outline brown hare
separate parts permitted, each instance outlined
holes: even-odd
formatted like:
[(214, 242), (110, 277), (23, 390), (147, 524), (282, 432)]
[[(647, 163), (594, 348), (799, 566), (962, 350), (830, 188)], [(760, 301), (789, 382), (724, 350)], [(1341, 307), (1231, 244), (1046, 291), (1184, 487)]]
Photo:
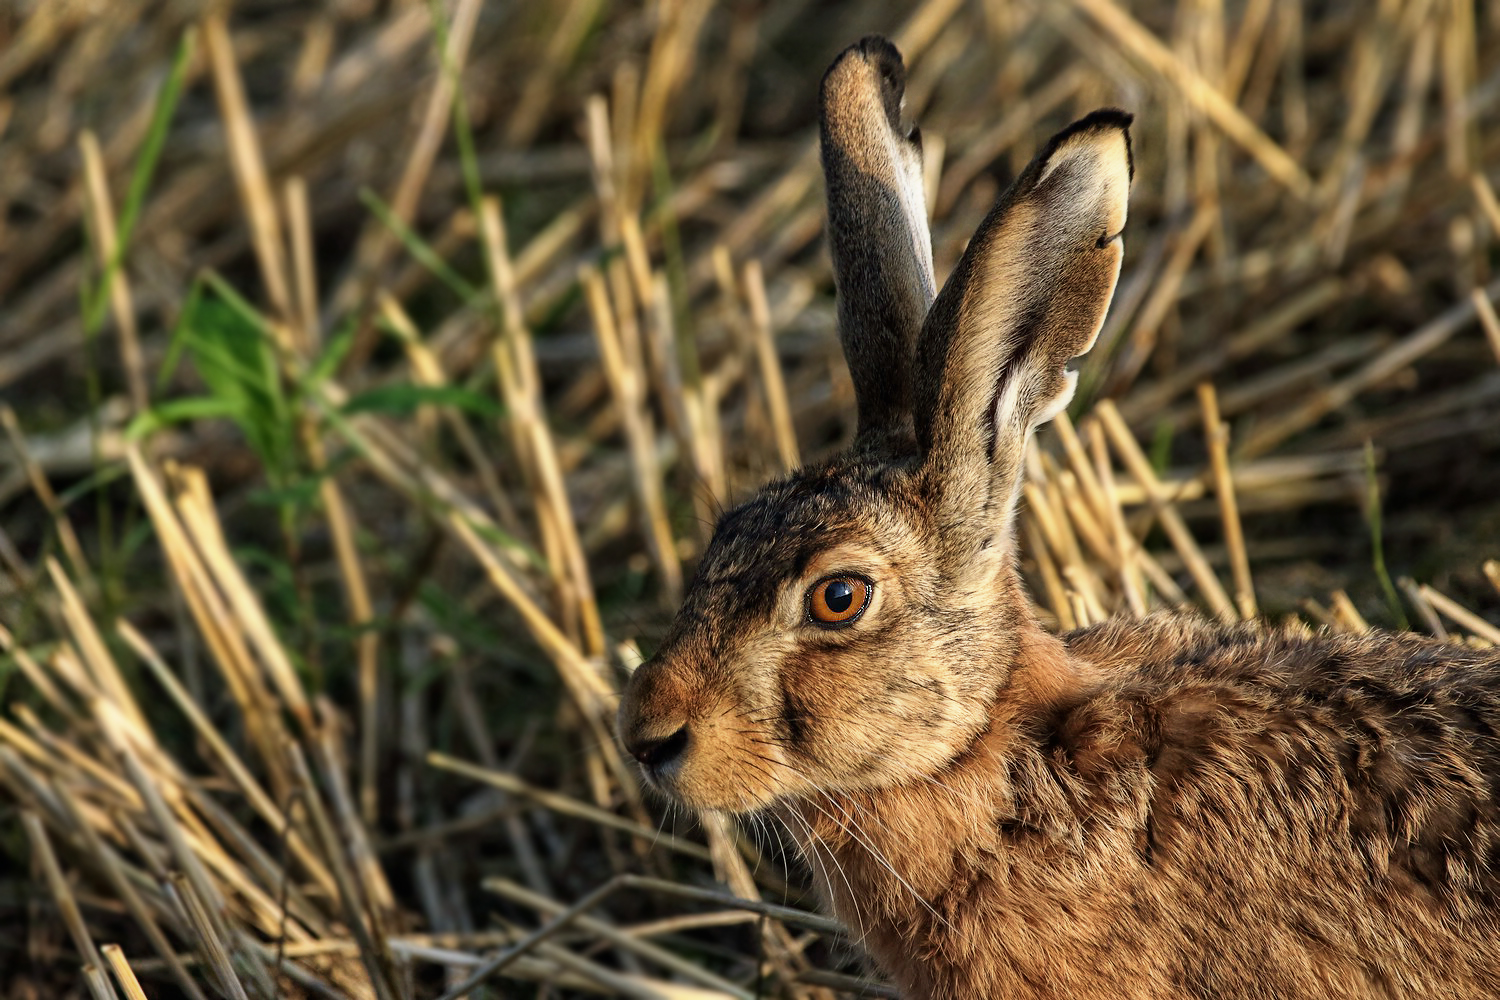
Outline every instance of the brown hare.
[(656, 655), (633, 675), (620, 708), (619, 735), (654, 787), (695, 810), (774, 814), (794, 836), (825, 902), (910, 998), (1323, 998), (1500, 996), (1500, 655), (1403, 635), (1342, 636), (1260, 626), (1229, 627), (1174, 613), (1115, 620), (1058, 637), (1034, 620), (1015, 566), (1014, 525), (1028, 438), (1070, 400), (1075, 379), (1065, 366), (1093, 345), (1117, 282), (1132, 165), (1127, 113), (1099, 110), (1055, 135), (984, 220), (940, 294), (936, 291), (921, 180), (919, 134), (900, 123), (905, 67), (891, 43), (871, 37), (846, 50), (826, 73), (821, 92), (821, 137), (841, 338), (857, 394), (857, 438), (849, 452), (781, 479), (721, 518), (690, 592)]

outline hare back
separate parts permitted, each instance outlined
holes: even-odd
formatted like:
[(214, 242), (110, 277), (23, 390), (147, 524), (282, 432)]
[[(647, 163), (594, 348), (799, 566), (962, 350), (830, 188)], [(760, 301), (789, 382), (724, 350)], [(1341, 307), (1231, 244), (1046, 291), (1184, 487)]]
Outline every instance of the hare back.
[(803, 808), (794, 822), (825, 894), (910, 997), (1456, 997), (1500, 995), (1500, 655), (1406, 635), (1347, 636), (1217, 625), (1178, 614), (1113, 621), (1064, 636), (1067, 657), (1090, 661), (1109, 681), (1045, 712), (999, 695), (991, 727), (943, 772), (926, 781)]
[(1066, 725), (1087, 740), (1091, 710), (1112, 703), (1129, 712), (1127, 735), (1143, 750), (1153, 785), (1151, 842), (1162, 846), (1172, 837), (1172, 816), (1214, 782), (1225, 780), (1279, 803), (1290, 828), (1343, 833), (1374, 874), (1398, 880), (1457, 907), (1469, 898), (1493, 912), (1500, 903), (1500, 654), (1411, 635), (1374, 632), (1359, 636), (1309, 633), (1305, 628), (1227, 627), (1182, 615), (1156, 615), (1139, 622), (1117, 619), (1066, 636), (1069, 652), (1116, 677), (1129, 678), (1096, 706), (1081, 705)]

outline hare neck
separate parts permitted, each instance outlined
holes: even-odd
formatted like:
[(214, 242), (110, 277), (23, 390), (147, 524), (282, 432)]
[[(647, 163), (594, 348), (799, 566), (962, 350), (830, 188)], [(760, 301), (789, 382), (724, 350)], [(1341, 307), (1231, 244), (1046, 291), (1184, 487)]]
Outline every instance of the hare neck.
[(1029, 620), (1015, 634), (1015, 653), (979, 731), (942, 769), (899, 784), (864, 790), (825, 793), (780, 807), (793, 813), (788, 824), (804, 851), (835, 852), (838, 861), (871, 862), (871, 877), (903, 880), (936, 892), (951, 884), (964, 846), (995, 839), (997, 821), (1003, 828), (1023, 812), (1035, 816), (1030, 787), (1038, 768), (1047, 769), (1042, 748), (1048, 731), (1066, 714), (1101, 691), (1109, 683), (1099, 667), (1071, 655), (1064, 641)]
[(1006, 685), (998, 692), (991, 716), (991, 730), (998, 720), (1013, 721), (1018, 717), (1052, 715), (1078, 704), (1099, 691), (1107, 681), (1104, 673), (1094, 664), (1071, 655), (1061, 638), (1043, 629), (1041, 625), (1028, 617), (1023, 626), (1017, 630), (1017, 648)]
[(927, 963), (909, 964), (903, 956), (934, 942), (967, 937), (972, 892), (984, 881), (987, 893), (1009, 894), (1005, 881), (995, 882), (995, 867), (1013, 864), (1021, 833), (1028, 842), (1023, 851), (1070, 852), (1081, 834), (1076, 815), (1051, 781), (1045, 750), (1046, 736), (1059, 719), (1105, 684), (1097, 669), (1070, 656), (1064, 642), (1035, 625), (1022, 630), (1009, 680), (994, 698), (986, 727), (941, 771), (907, 783), (866, 791), (832, 794), (786, 806), (782, 818), (795, 837), (826, 903), (899, 982), (914, 996), (930, 995), (917, 987)]

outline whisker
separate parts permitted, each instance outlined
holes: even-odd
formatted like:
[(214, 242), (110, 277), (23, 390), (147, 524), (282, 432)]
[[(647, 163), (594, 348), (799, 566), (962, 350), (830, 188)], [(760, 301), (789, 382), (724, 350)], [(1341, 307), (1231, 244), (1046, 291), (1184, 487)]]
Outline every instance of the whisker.
[(864, 917), (861, 912), (859, 897), (855, 892), (847, 873), (834, 852), (830, 849), (819, 850), (820, 841), (808, 820), (794, 810), (789, 814), (799, 820), (806, 831), (806, 840), (808, 847), (803, 856), (810, 855), (813, 863), (821, 869), (824, 883), (828, 886), (829, 902), (833, 902), (836, 884), (828, 867), (828, 861), (837, 869), (845, 887), (850, 904), (855, 925), (854, 929), (859, 933), (854, 943), (862, 948), (869, 934)]
[(847, 823), (842, 823), (813, 799), (805, 800), (846, 831), (853, 840), (861, 846), (905, 888), (925, 908), (942, 924), (952, 930), (952, 924), (944, 917), (898, 872), (894, 866), (875, 846), (860, 829), (857, 820), (828, 793), (814, 784), (814, 789), (845, 816)]

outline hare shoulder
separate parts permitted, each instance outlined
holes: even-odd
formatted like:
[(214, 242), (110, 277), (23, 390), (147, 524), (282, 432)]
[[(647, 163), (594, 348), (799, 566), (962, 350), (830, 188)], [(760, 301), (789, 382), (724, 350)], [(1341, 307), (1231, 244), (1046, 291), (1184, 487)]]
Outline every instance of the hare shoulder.
[[(1213, 623), (1189, 615), (1161, 613), (1138, 621), (1114, 620), (1064, 636), (1057, 648), (1040, 635), (1028, 661), (1070, 656), (1103, 667), (1104, 682), (1043, 705), (1031, 697), (997, 698), (990, 727), (947, 767), (929, 779), (871, 793), (837, 793), (796, 811), (787, 828), (800, 831), (820, 889), (896, 980), (919, 997), (1494, 996), (1500, 980), (1500, 654), (1398, 634), (1353, 636)], [(1011, 688), (1026, 688), (1022, 665)]]

